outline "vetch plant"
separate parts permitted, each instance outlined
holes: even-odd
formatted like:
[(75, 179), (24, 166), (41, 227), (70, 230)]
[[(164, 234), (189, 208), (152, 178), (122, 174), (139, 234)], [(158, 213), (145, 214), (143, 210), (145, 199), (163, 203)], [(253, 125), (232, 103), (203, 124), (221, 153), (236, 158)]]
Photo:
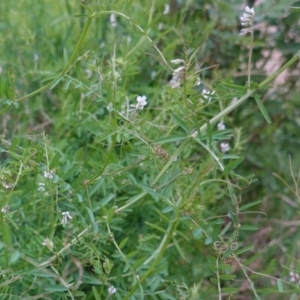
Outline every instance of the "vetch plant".
[[(1, 271), (0, 295), (12, 297), (62, 299), (190, 299), (262, 299), (296, 294), (298, 287), (290, 281), (291, 255), (297, 256), (296, 202), (282, 195), (284, 191), (297, 191), (296, 187), (284, 189), (269, 179), (273, 170), (263, 178), (254, 177), (277, 154), (276, 165), (283, 165), (284, 149), (289, 141), (296, 143), (294, 126), (282, 122), (293, 111), (293, 124), (297, 124), (296, 98), (289, 95), (296, 103), (268, 101), (263, 93), (275, 78), (299, 60), (299, 52), (268, 77), (259, 77), (252, 71), (262, 50), (252, 52), (254, 43), (253, 24), (259, 7), (246, 8), (241, 20), (243, 28), (239, 38), (234, 29), (238, 27), (236, 8), (231, 2), (217, 3), (211, 6), (180, 1), (174, 6), (163, 1), (129, 1), (98, 4), (94, 1), (67, 2), (63, 5), (35, 3), (42, 18), (35, 15), (36, 10), (24, 2), (20, 4), (13, 1), (3, 6), (19, 17), (11, 23), (7, 16), (1, 24), (4, 34), (15, 36), (14, 43), (8, 38), (6, 47), (0, 50), (5, 75), (1, 75), (0, 85), (2, 142), (0, 147), (1, 177), (0, 201)], [(248, 78), (246, 86), (243, 71), (244, 62), (241, 43), (249, 45)], [(263, 157), (259, 157), (260, 152), (273, 136), (282, 143)], [(271, 123), (267, 108), (275, 122), (269, 126), (261, 119), (261, 114)], [(295, 146), (284, 150), (295, 155), (299, 152)], [(257, 152), (248, 150), (258, 140)], [(40, 53), (38, 61), (32, 62), (33, 53)], [(25, 12), (28, 20), (24, 23), (20, 11)], [(287, 22), (281, 15), (277, 15), (280, 22)], [(254, 48), (265, 44), (258, 40)], [(21, 36), (18, 28), (22, 28), (26, 34)], [(292, 29), (284, 38), (296, 33)], [(3, 183), (13, 184), (7, 189)], [(288, 203), (293, 209), (284, 207)], [(293, 177), (297, 187), (298, 179)]]

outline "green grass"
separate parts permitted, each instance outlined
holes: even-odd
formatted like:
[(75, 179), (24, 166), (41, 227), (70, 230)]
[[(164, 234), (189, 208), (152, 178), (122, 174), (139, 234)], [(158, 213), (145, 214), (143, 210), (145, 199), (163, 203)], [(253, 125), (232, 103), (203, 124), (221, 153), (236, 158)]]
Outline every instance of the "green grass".
[[(296, 12), (285, 17), (291, 3), (274, 5), (269, 1), (255, 7), (254, 23), (278, 24), (284, 29), (275, 34), (253, 31), (252, 61), (248, 64), (250, 36), (239, 36), (238, 18), (243, 12), (239, 1), (171, 1), (170, 11), (164, 15), (166, 1), (88, 1), (83, 3), (67, 1), (13, 1), (1, 3), (0, 40), (5, 47), (0, 48), (1, 81), (0, 86), (1, 136), (0, 201), (0, 247), (1, 299), (288, 299), (298, 299), (299, 285), (290, 281), (290, 271), (299, 272), (298, 260), (299, 166), (297, 63), (299, 59), (299, 46), (291, 40), (286, 48), (288, 32), (295, 30), (298, 19)], [(278, 48), (284, 55), (282, 63), (272, 74), (266, 74), (264, 68), (256, 69), (257, 65), (265, 65), (272, 57), (263, 57), (261, 51)], [(289, 80), (282, 86), (272, 83), (288, 69)]]

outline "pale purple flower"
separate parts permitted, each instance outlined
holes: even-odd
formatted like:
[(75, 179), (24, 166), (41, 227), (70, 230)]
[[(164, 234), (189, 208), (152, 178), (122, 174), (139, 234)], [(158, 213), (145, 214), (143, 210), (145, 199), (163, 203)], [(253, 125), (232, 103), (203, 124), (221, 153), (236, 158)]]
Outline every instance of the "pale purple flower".
[(289, 280), (290, 282), (294, 282), (298, 284), (300, 284), (300, 277), (298, 273), (294, 273), (292, 270), (289, 274), (290, 278)]
[(145, 96), (138, 96), (136, 100), (137, 100), (137, 104), (135, 106), (136, 109), (138, 110), (138, 109), (142, 110), (147, 104), (147, 97)]
[(110, 23), (112, 27), (116, 27), (117, 25), (116, 15), (115, 14), (111, 14), (110, 17)]
[(228, 152), (230, 150), (230, 146), (228, 142), (221, 142), (220, 147), (221, 152), (224, 153)]
[(242, 27), (246, 27), (242, 29), (239, 35), (242, 36), (246, 35), (247, 33), (251, 33), (253, 30), (253, 21), (255, 14), (254, 8), (251, 8), (247, 6), (246, 5), (245, 12), (240, 18)]
[(117, 290), (116, 289), (114, 286), (110, 286), (108, 289), (108, 293), (111, 295), (116, 293)]
[(217, 125), (218, 130), (225, 130), (225, 128), (226, 128), (224, 123), (223, 122), (219, 122)]
[(47, 170), (45, 171), (44, 172), (44, 178), (51, 179), (53, 179), (55, 172), (54, 170)]
[(40, 182), (39, 184), (38, 182), (38, 186), (37, 191), (42, 192), (46, 191), (45, 190), (45, 183)]
[(11, 189), (13, 186), (14, 185), (8, 182), (2, 182), (2, 186), (6, 189)]
[(54, 243), (53, 245), (53, 243), (47, 236), (46, 240), (45, 238), (42, 244), (42, 245), (47, 247), (49, 250), (53, 250)]
[(7, 214), (9, 211), (10, 207), (7, 205), (5, 205), (5, 206), (1, 208), (1, 211), (3, 214)]
[(63, 215), (61, 223), (64, 225), (66, 225), (68, 221), (68, 220), (72, 220), (73, 217), (70, 215), (69, 211), (64, 211), (66, 212), (62, 212), (62, 217)]
[(170, 10), (170, 4), (164, 4), (164, 9), (163, 13), (164, 15), (169, 14)]

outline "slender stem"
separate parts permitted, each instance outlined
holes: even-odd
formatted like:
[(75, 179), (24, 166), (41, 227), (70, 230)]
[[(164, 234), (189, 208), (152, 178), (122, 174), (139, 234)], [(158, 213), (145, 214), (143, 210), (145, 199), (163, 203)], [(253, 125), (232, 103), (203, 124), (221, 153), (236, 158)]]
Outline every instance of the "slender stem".
[(222, 300), (222, 293), (221, 284), (219, 270), (219, 258), (217, 258), (216, 261), (216, 274), (217, 278), (218, 292), (219, 295), (218, 296), (219, 300)]
[(248, 80), (247, 84), (249, 88), (251, 84), (251, 67), (252, 61), (253, 45), (254, 38), (253, 29), (253, 25), (251, 25), (252, 29), (251, 27), (251, 35), (249, 49), (248, 66)]
[(93, 15), (90, 15), (87, 22), (85, 25), (75, 48), (69, 60), (61, 73), (63, 75), (65, 75), (69, 70), (69, 68), (73, 63), (76, 60), (77, 54), (80, 48), (87, 33), (90, 26), (91, 22), (93, 18)]
[(126, 300), (130, 298), (134, 293), (139, 286), (154, 270), (156, 266), (160, 261), (170, 241), (177, 226), (178, 222), (178, 218), (175, 218), (174, 220), (169, 223), (169, 226), (165, 235), (159, 248), (159, 252), (153, 262), (148, 269), (139, 280), (139, 281), (132, 289), (123, 300)]

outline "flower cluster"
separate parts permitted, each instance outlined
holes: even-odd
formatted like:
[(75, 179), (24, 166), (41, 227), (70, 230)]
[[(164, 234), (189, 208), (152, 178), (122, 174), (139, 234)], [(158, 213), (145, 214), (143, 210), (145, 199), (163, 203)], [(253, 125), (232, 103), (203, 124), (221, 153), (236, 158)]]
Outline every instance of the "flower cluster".
[(250, 8), (247, 6), (246, 5), (245, 12), (240, 18), (242, 27), (246, 27), (242, 29), (239, 35), (241, 36), (245, 36), (248, 33), (252, 33), (253, 29), (253, 21), (255, 14), (254, 8)]
[(300, 277), (298, 273), (294, 273), (292, 270), (289, 274), (290, 278), (289, 281), (292, 282), (296, 283), (300, 285)]
[[(179, 88), (182, 80), (185, 74), (186, 68), (185, 66), (181, 66), (174, 70), (173, 73), (172, 77), (170, 81), (170, 85), (173, 89), (178, 88)], [(174, 59), (176, 60), (171, 60), (171, 63), (175, 64), (179, 64), (184, 63), (184, 60), (180, 59)]]
[(205, 100), (209, 103), (211, 102), (212, 98), (211, 96), (215, 94), (215, 91), (214, 90), (212, 91), (207, 90), (204, 88), (201, 93), (201, 94)]
[(44, 178), (51, 179), (53, 179), (54, 178), (55, 170), (47, 170), (45, 171), (44, 172)]

